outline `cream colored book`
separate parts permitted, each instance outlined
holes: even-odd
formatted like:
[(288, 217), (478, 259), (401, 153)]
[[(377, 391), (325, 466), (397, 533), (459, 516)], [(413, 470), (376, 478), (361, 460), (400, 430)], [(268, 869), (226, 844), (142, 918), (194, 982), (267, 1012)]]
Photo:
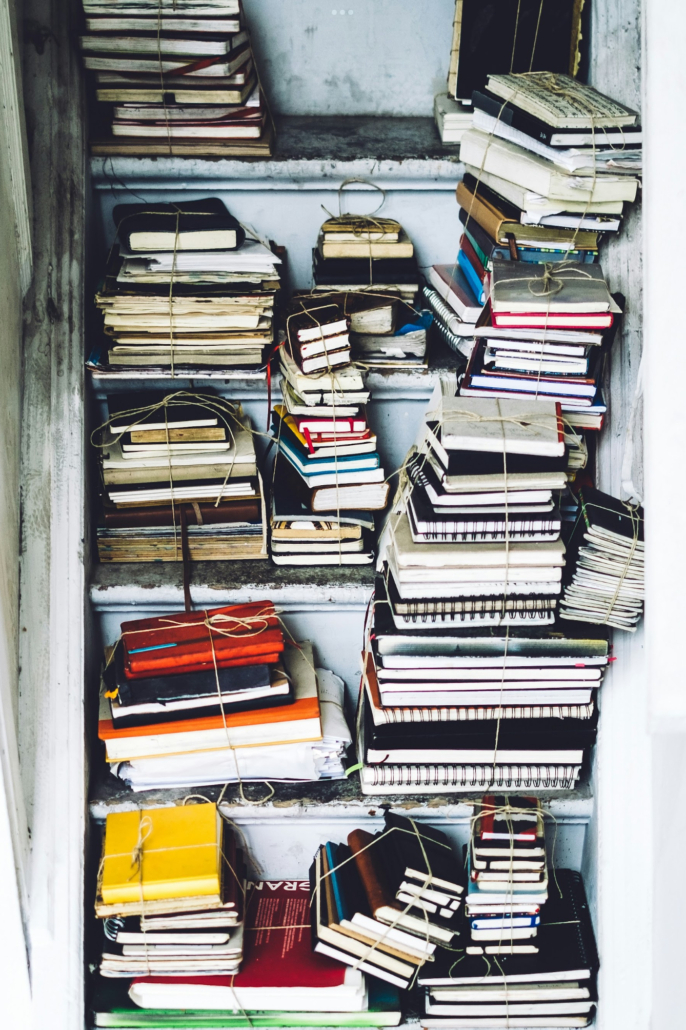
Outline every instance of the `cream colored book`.
[(579, 184), (580, 177), (563, 171), (551, 162), (515, 144), (472, 128), (466, 131), (461, 142), (461, 158), (467, 164), (512, 182), (525, 189), (551, 199), (582, 202), (595, 201), (635, 201), (639, 180), (628, 176), (598, 175), (594, 182), (590, 176), (584, 177), (588, 182), (588, 188), (584, 189)]
[(321, 255), (326, 258), (411, 258), (414, 254), (413, 244), (403, 231), (397, 241), (385, 242), (381, 240), (375, 241), (367, 236), (367, 231), (363, 230), (352, 240), (340, 240), (339, 234), (327, 234), (320, 238), (318, 245)]

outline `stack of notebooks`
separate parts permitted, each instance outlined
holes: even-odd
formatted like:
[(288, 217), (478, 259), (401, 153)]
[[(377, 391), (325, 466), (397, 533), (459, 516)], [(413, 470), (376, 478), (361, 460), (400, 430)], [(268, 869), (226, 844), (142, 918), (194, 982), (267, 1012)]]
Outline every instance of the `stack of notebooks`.
[(157, 155), (269, 157), (273, 143), (272, 127), (265, 99), (258, 83), (252, 51), (239, 0), (182, 0), (178, 2), (136, 0), (124, 8), (111, 0), (84, 0), (85, 32), (79, 39), (86, 69), (95, 74), (95, 92), (102, 128), (91, 149), (97, 155), (153, 156)]
[(254, 780), (313, 780), (342, 773), (342, 761), (350, 736), (342, 712), (342, 681), (324, 680), (322, 698), (335, 703), (321, 705), (311, 643), (286, 646), (273, 604), (267, 601), (122, 623), (122, 640), (107, 655), (101, 690), (98, 736), (104, 741), (111, 771), (137, 790)]
[(396, 220), (375, 216), (344, 215), (327, 220), (322, 226), (317, 246), (313, 251), (313, 275), (314, 289), (318, 291), (369, 291), (395, 294), (412, 305), (419, 286), (418, 270), (412, 242)]
[[(485, 299), (481, 283), (476, 290), (473, 283), (469, 280), (458, 262), (452, 265), (435, 265), (430, 268), (427, 275), (428, 285), (458, 318), (459, 323), (470, 328), (470, 335), (474, 334), (473, 329), (481, 315)], [(450, 329), (450, 319), (440, 315), (432, 304), (432, 310), (445, 325)]]
[(600, 389), (603, 360), (611, 344), (620, 308), (609, 291), (600, 265), (553, 265), (503, 261), (496, 258), (486, 278), (489, 304), (475, 331), (476, 342), (460, 387), (461, 395), (467, 397), (528, 397), (538, 400), (554, 400), (560, 403), (566, 422), (574, 428), (601, 428), (606, 408)]
[[(439, 951), (433, 966), (426, 966), (419, 971), (418, 982), (425, 990), (425, 1013), (419, 1017), (420, 1026), (429, 1030), (452, 1030), (457, 1027), (480, 1028), (586, 1027), (592, 1023), (597, 1003), (597, 975), (599, 964), (592, 923), (581, 874), (569, 869), (556, 869), (551, 875), (550, 899), (540, 907), (540, 921), (535, 938), (520, 945), (511, 945), (506, 939), (494, 945), (472, 943), (457, 962), (452, 952)], [(526, 851), (518, 842), (515, 851)]]
[(104, 336), (88, 359), (89, 368), (109, 377), (146, 378), (173, 375), (198, 378), (264, 378), (264, 355), (273, 342), (274, 307), (280, 286), (278, 267), (282, 260), (264, 242), (246, 238), (245, 231), (219, 198), (211, 198), (167, 204), (117, 205), (113, 213), (119, 244), (111, 252), (104, 279), (95, 299), (103, 315)]
[(460, 791), (488, 785), (538, 789), (567, 789), (577, 781), (596, 734), (597, 712), (593, 697), (608, 662), (607, 634), (587, 630), (587, 638), (564, 631), (555, 615), (566, 553), (561, 538), (560, 494), (566, 482), (564, 433), (556, 405), (515, 401), (470, 401), (445, 396), (428, 414), (426, 441), (408, 466), (409, 483), (402, 484), (380, 546), (382, 561), (375, 589), (374, 617), (366, 647), (358, 745), (363, 793)]
[[(439, 292), (426, 282), (422, 285), (421, 296), (423, 302), (433, 315), (433, 324), (434, 334), (462, 359), (466, 362), (471, 355), (473, 348), (473, 339), (475, 331), (475, 323), (462, 321), (454, 307), (460, 302), (449, 303), (443, 298), (448, 296), (444, 281)], [(476, 303), (474, 298), (474, 307)]]
[(147, 975), (139, 975), (128, 985), (99, 980), (91, 1008), (94, 1026), (128, 1028), (158, 1027), (217, 1028), (354, 1026), (358, 1027), (397, 1026), (402, 1016), (398, 989), (312, 950), (310, 936), (309, 882), (283, 880), (247, 882), (245, 896), (245, 945), (239, 971), (230, 975), (185, 972), (182, 976), (164, 977), (151, 970)]
[(130, 393), (111, 395), (107, 398), (109, 420), (98, 447), (102, 488), (102, 507), (97, 529), (98, 554), (101, 562), (121, 562), (254, 559), (267, 558), (266, 513), (250, 424), (239, 408), (209, 391), (191, 393), (180, 391), (174, 394)]
[(571, 534), (563, 595), (560, 602), (560, 615), (564, 619), (594, 623), (634, 632), (641, 617), (644, 597), (645, 551), (643, 528), (644, 524), (643, 508), (635, 509), (600, 491), (585, 488), (579, 491), (579, 513)]
[(542, 907), (548, 899), (548, 876), (543, 817), (540, 801), (536, 798), (490, 795), (483, 798), (474, 818), (468, 850), (469, 885), (466, 901), (466, 915), (469, 920), (473, 953), (478, 953), (479, 945), (484, 954), (533, 954), (537, 952), (537, 936)]
[(367, 514), (385, 507), (389, 489), (377, 449), (377, 438), (368, 425), (364, 405), (369, 398), (361, 373), (350, 364), (349, 320), (340, 304), (319, 298), (298, 297), (287, 323), (287, 339), (279, 350), (281, 364), (283, 405), (276, 405), (272, 413), (272, 429), (276, 446), (273, 493), (272, 530), (272, 558), (278, 564), (369, 564), (372, 560), (372, 541), (368, 530), (373, 528), (373, 519)]
[(474, 126), (463, 135), (460, 152), (470, 177), (458, 187), (457, 196), (466, 238), (474, 253), (465, 254), (476, 270), (506, 249), (511, 257), (526, 261), (588, 262), (594, 259), (602, 233), (618, 231), (624, 203), (635, 200), (641, 168), (641, 136), (636, 113), (569, 76), (537, 72), (519, 75), (489, 74), (487, 89), (473, 92)]
[(310, 871), (312, 895), (312, 936), (314, 950), (404, 989), (413, 984), (419, 969), (427, 963), (433, 963), (437, 946), (451, 947), (457, 943), (464, 885), (463, 870), (445, 835), (438, 830), (386, 811), (384, 831), (375, 836), (359, 828), (348, 835), (347, 846), (328, 842), (320, 848)]
[(104, 942), (99, 968), (100, 975), (109, 979), (129, 979), (142, 975), (172, 978), (197, 975), (214, 977), (232, 975), (239, 969), (243, 952), (244, 861), (230, 828), (222, 820), (215, 804), (193, 805), (113, 813), (107, 815), (96, 902), (96, 915), (104, 921)]
[[(394, 596), (404, 601), (487, 600), (484, 611), (485, 622), (512, 621), (529, 618), (550, 622), (560, 587), (565, 548), (560, 539), (559, 498), (567, 482), (565, 434), (558, 407), (554, 403), (513, 400), (469, 400), (442, 395), (435, 410), (428, 412), (424, 444), (408, 465), (409, 479), (414, 482), (403, 509), (390, 516), (386, 557)], [(519, 615), (507, 602), (515, 598), (535, 598), (541, 602), (536, 616)], [(454, 625), (460, 626), (458, 604)]]

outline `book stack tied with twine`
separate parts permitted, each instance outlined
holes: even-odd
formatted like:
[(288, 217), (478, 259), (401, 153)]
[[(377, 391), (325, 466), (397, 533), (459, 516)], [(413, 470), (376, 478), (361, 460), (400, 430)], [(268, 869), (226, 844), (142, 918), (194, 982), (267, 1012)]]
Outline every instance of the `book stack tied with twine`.
[(438, 390), (426, 416), (425, 428), (408, 457), (380, 544), (377, 581), (363, 657), (363, 687), (358, 715), (358, 754), (363, 793), (437, 793), (493, 786), (532, 789), (566, 789), (577, 783), (596, 737), (597, 713), (596, 693), (609, 660), (607, 633), (561, 620), (557, 611), (566, 557), (561, 510), (567, 483), (568, 448), (558, 405), (551, 402), (468, 400)]
[[(401, 1018), (401, 1002), (398, 989), (313, 949), (311, 939), (310, 886), (308, 880), (244, 880), (242, 890), (244, 910), (242, 955), (232, 971), (214, 971), (208, 961), (189, 960), (177, 973), (167, 974), (150, 965), (128, 982), (99, 977), (91, 1004), (93, 1025), (101, 1027), (135, 1028), (156, 1027), (170, 1030), (174, 1027), (196, 1028), (309, 1027), (374, 1027), (397, 1026)], [(207, 945), (204, 951), (218, 950), (225, 945)], [(195, 944), (186, 946), (188, 951), (201, 949)], [(215, 809), (211, 804), (196, 807)], [(149, 944), (149, 955), (156, 946)]]
[(282, 262), (275, 245), (257, 238), (231, 215), (220, 198), (208, 197), (168, 203), (116, 205), (112, 213), (116, 234), (95, 302), (102, 316), (103, 335), (93, 349), (87, 364), (103, 381), (170, 377), (264, 379), (267, 350), (272, 344), (274, 319), (281, 287), (279, 269)]
[(342, 776), (346, 750), (352, 739), (343, 714), (343, 681), (328, 670), (316, 669), (311, 642), (287, 643), (274, 605), (266, 600), (205, 611), (183, 612), (122, 623), (120, 641), (106, 652), (101, 688), (98, 736), (104, 742), (110, 771), (136, 790), (234, 783), (255, 780), (315, 780)]
[(182, 561), (187, 589), (190, 561), (263, 559), (267, 557), (266, 512), (261, 478), (257, 468), (253, 432), (240, 407), (209, 391), (146, 392), (110, 394), (107, 398), (108, 419), (92, 436), (98, 454), (101, 485), (101, 509), (96, 531), (100, 562)]
[(125, 5), (108, 0), (84, 0), (85, 30), (79, 41), (85, 67), (93, 79), (98, 121), (90, 151), (97, 156), (177, 156), (270, 157), (274, 143), (274, 124), (261, 85), (240, 0), (139, 0)]
[(546, 850), (543, 814), (538, 799), (526, 797), (486, 795), (474, 809), (466, 848), (468, 883), (465, 906), (463, 951), (459, 954), (438, 950), (434, 964), (421, 967), (417, 980), (425, 990), (424, 1011), (418, 1022), (428, 1030), (459, 1027), (586, 1027), (593, 1021), (597, 1000), (598, 953), (581, 874), (571, 869), (555, 868)]
[[(411, 304), (419, 287), (419, 272), (412, 242), (396, 220), (380, 216), (378, 210), (371, 215), (343, 214), (329, 217), (322, 225), (317, 245), (313, 251), (313, 279), (315, 291), (326, 292), (336, 291), (379, 292), (397, 296)], [(339, 189), (339, 204), (342, 192), (348, 184), (360, 180), (346, 180)], [(371, 182), (365, 185), (382, 189)]]
[(273, 406), (272, 429), (275, 451), (272, 481), (271, 556), (276, 565), (369, 565), (373, 560), (374, 512), (386, 506), (389, 488), (377, 448), (377, 437), (368, 424), (366, 406), (369, 396), (361, 369), (351, 362), (350, 336), (352, 320), (363, 315), (385, 317), (377, 299), (353, 298), (350, 311), (347, 295), (296, 294), (287, 315), (285, 332), (278, 350), (283, 403)]
[(480, 0), (456, 0), (447, 84), (447, 91), (434, 97), (434, 115), (439, 136), (444, 144), (458, 144), (472, 123), (472, 99), (474, 90), (484, 90), (488, 73), (522, 73), (542, 70), (576, 76), (582, 60), (582, 49), (588, 38), (587, 30), (582, 31), (583, 4), (576, 0), (560, 0), (552, 5), (536, 0), (520, 0), (515, 6), (507, 0), (492, 0), (486, 8)]

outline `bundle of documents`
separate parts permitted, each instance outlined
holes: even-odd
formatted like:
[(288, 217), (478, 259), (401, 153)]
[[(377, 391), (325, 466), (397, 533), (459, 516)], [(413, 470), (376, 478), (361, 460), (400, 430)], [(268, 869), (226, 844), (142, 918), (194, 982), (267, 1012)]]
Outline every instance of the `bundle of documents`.
[(540, 801), (536, 798), (488, 795), (483, 798), (474, 817), (468, 850), (469, 885), (466, 901), (466, 914), (470, 922), (472, 944), (483, 944), (485, 954), (529, 954), (535, 952), (542, 907), (548, 898), (548, 873), (545, 847), (544, 822)]
[(246, 886), (244, 951), (239, 972), (230, 975), (187, 972), (167, 978), (152, 970), (122, 987), (101, 980), (93, 1002), (94, 1025), (105, 1027), (146, 1027), (173, 1025), (180, 1018), (184, 1027), (353, 1026), (367, 1027), (399, 1025), (401, 1014), (398, 989), (365, 976), (363, 972), (312, 950), (309, 881), (249, 881)]
[(168, 155), (269, 157), (272, 151), (273, 129), (263, 93), (258, 83), (253, 55), (239, 0), (220, 0), (209, 4), (204, 0), (189, 0), (182, 4), (142, 0), (125, 8), (113, 1), (84, 0), (85, 30), (79, 41), (86, 69), (93, 74), (102, 128), (92, 147), (94, 154), (141, 156)]
[(594, 623), (634, 632), (642, 615), (644, 597), (645, 551), (643, 527), (643, 509), (631, 507), (600, 491), (584, 488), (579, 491), (579, 511), (568, 546), (569, 556), (564, 589), (560, 604), (560, 615), (564, 619)]
[(380, 566), (375, 589), (374, 614), (366, 644), (358, 745), (363, 793), (427, 793), (493, 786), (535, 789), (561, 789), (573, 786), (596, 736), (597, 712), (593, 697), (608, 662), (607, 634), (587, 631), (587, 638), (564, 631), (555, 617), (566, 553), (561, 537), (560, 495), (566, 484), (566, 444), (558, 407), (550, 402), (469, 401), (444, 395), (431, 404), (423, 443), (410, 460), (380, 544)]
[(123, 623), (122, 640), (108, 656), (102, 684), (98, 735), (104, 742), (111, 770), (136, 790), (253, 780), (311, 780), (341, 776), (350, 734), (343, 715), (343, 681), (326, 670), (315, 671), (312, 646), (308, 641), (286, 647), (273, 604), (266, 601)]
[(464, 873), (447, 837), (435, 828), (386, 812), (384, 832), (374, 835), (358, 828), (348, 835), (347, 846), (328, 842), (318, 850), (311, 871), (313, 939), (315, 951), (339, 960), (400, 988), (408, 988), (424, 963), (433, 963), (437, 947), (455, 945), (458, 934), (458, 916), (464, 891)]
[(636, 113), (567, 75), (536, 72), (521, 75), (489, 74), (487, 89), (473, 92), (474, 123), (461, 140), (461, 157), (472, 177), (458, 187), (457, 198), (470, 243), (479, 242), (472, 232), (473, 221), (487, 234), (485, 257), (493, 258), (492, 247), (507, 247), (512, 257), (533, 261), (592, 261), (601, 233), (618, 231), (624, 203), (635, 200), (641, 168), (641, 136)]
[(98, 446), (102, 486), (102, 508), (97, 530), (98, 554), (101, 562), (120, 562), (254, 559), (267, 557), (266, 512), (250, 423), (239, 408), (210, 391), (170, 393), (124, 393), (107, 397), (109, 419)]
[(364, 406), (369, 397), (361, 372), (350, 363), (349, 319), (340, 303), (310, 295), (295, 298), (287, 322), (287, 336), (279, 350), (283, 402), (272, 411), (272, 433), (277, 446), (273, 476), (272, 557), (277, 564), (298, 565), (334, 564), (338, 565), (369, 564), (373, 559), (371, 538), (368, 531), (374, 527), (373, 518), (366, 514), (384, 508), (389, 489), (377, 449), (376, 435), (370, 430)]
[(418, 270), (412, 242), (397, 221), (379, 216), (365, 216), (351, 214), (329, 219), (322, 225), (317, 246), (313, 251), (313, 275), (314, 289), (318, 291), (362, 291), (394, 294), (411, 304), (419, 287)]
[[(549, 898), (543, 905), (538, 894), (521, 892), (505, 894), (506, 913), (511, 911), (509, 905), (521, 906), (524, 897), (537, 898), (530, 910), (540, 905), (540, 922), (534, 939), (510, 944), (506, 937), (489, 944), (485, 939), (481, 945), (472, 940), (458, 963), (453, 953), (438, 950), (434, 964), (425, 966), (419, 971), (418, 982), (425, 990), (425, 1013), (419, 1017), (420, 1026), (429, 1030), (449, 1030), (456, 1027), (500, 1028), (505, 1027), (586, 1027), (593, 1021), (597, 999), (597, 975), (599, 963), (591, 918), (581, 875), (576, 871), (561, 868), (552, 873)], [(517, 841), (515, 851), (524, 850)]]
[(265, 350), (272, 345), (274, 309), (280, 285), (278, 267), (282, 261), (269, 245), (249, 237), (218, 197), (199, 200), (150, 205), (119, 205), (112, 211), (119, 244), (113, 248), (102, 284), (94, 300), (103, 315), (104, 337), (89, 358), (89, 368), (112, 377), (142, 378), (179, 375), (206, 378), (264, 377)]
[(608, 289), (600, 265), (550, 265), (494, 260), (486, 279), (489, 305), (475, 330), (475, 344), (459, 392), (466, 397), (529, 397), (536, 400), (553, 400), (559, 402), (565, 419), (570, 426), (582, 428), (601, 428), (606, 408), (600, 389), (602, 367), (616, 330), (615, 322), (620, 309)]
[(96, 900), (96, 915), (103, 919), (104, 940), (99, 969), (102, 978), (127, 980), (144, 974), (163, 977), (232, 975), (239, 969), (243, 952), (243, 902), (245, 887), (245, 862), (231, 830), (220, 817), (216, 805), (212, 803), (111, 813), (107, 816)]

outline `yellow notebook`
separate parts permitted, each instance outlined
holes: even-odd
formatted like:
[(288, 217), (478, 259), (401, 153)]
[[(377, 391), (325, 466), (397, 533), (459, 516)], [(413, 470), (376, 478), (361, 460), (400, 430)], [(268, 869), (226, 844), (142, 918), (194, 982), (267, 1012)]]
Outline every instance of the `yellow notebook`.
[(214, 803), (116, 813), (107, 815), (101, 886), (102, 902), (107, 905), (164, 899), (195, 897), (220, 899), (221, 889), (222, 820)]

